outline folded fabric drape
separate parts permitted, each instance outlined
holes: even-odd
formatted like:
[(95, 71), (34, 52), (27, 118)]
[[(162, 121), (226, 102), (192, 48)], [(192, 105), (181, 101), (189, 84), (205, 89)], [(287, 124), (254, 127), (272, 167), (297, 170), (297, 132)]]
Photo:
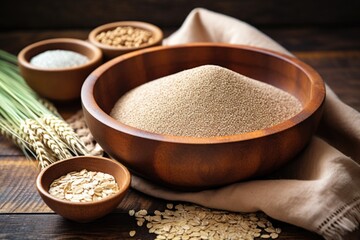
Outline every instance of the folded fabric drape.
[[(343, 103), (328, 86), (324, 112), (317, 135), (313, 137), (307, 148), (296, 158), (274, 173), (261, 180), (240, 182), (214, 190), (209, 190), (198, 192), (178, 192), (163, 188), (138, 177), (133, 176), (132, 187), (147, 194), (169, 200), (178, 200), (191, 202), (212, 208), (242, 212), (262, 211), (273, 218), (308, 229), (321, 235), (326, 239), (349, 239), (349, 234), (359, 227), (360, 213), (360, 113)], [(242, 44), (264, 48), (290, 55), (288, 51), (273, 40), (252, 26), (236, 19), (203, 9), (194, 9), (188, 16), (181, 27), (168, 38), (164, 40), (164, 45), (172, 45), (193, 42), (223, 42), (235, 44)]]

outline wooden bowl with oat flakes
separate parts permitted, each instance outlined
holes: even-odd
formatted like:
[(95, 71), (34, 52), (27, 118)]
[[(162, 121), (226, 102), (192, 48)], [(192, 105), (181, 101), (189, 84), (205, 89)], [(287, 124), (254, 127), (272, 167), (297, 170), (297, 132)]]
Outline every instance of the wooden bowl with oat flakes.
[[(278, 168), (298, 154), (306, 145), (315, 131), (320, 119), (325, 95), (325, 89), (323, 81), (316, 71), (298, 59), (267, 50), (248, 46), (214, 43), (194, 43), (192, 44), (151, 48), (138, 51), (121, 56), (106, 63), (91, 73), (85, 82), (82, 89), (82, 101), (85, 119), (95, 139), (110, 156), (121, 162), (133, 172), (154, 182), (179, 189), (194, 190), (211, 188), (251, 178), (262, 176)], [(212, 137), (189, 137), (155, 133), (143, 130), (123, 123), (113, 118), (110, 113), (118, 99), (131, 90), (145, 83), (183, 70), (207, 64), (218, 65), (281, 89), (298, 99), (302, 106), (302, 110), (292, 117), (278, 124), (267, 128), (240, 134)]]
[[(38, 176), (36, 182), (37, 189), (44, 202), (55, 212), (65, 218), (78, 222), (89, 222), (102, 217), (114, 210), (125, 196), (130, 185), (131, 177), (127, 168), (118, 162), (107, 158), (88, 156), (81, 156), (59, 161), (49, 166), (41, 171)], [(62, 182), (66, 185), (59, 186), (59, 182)], [(117, 186), (115, 189), (113, 180), (115, 180)], [(74, 190), (69, 188), (71, 184)], [(108, 180), (112, 176), (111, 182)], [(57, 192), (50, 191), (55, 189)], [(67, 175), (66, 179), (63, 178)], [(56, 180), (62, 177), (62, 179)]]

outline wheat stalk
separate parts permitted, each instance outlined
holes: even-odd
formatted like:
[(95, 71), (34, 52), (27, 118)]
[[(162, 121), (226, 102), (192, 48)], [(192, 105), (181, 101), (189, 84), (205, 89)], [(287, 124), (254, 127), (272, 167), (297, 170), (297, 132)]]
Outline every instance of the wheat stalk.
[(76, 155), (85, 155), (89, 154), (86, 148), (73, 130), (60, 116), (54, 105), (48, 101), (39, 97), (25, 82), (18, 72), (16, 57), (0, 50), (0, 133), (20, 147), (26, 156), (33, 155), (39, 162), (40, 167), (43, 168), (57, 160), (64, 159)]

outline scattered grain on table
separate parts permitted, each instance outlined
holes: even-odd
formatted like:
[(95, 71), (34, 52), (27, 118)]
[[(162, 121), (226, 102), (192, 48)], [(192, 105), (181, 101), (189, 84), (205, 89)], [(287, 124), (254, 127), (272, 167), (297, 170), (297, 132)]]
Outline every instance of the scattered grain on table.
[[(273, 227), (272, 223), (268, 220), (266, 215), (262, 213), (237, 213), (210, 209), (194, 205), (177, 204), (174, 208), (168, 208), (163, 211), (155, 210), (152, 216), (146, 211), (142, 210), (135, 212), (134, 216), (136, 217), (137, 222), (141, 221), (146, 223), (145, 225), (150, 233), (156, 234), (156, 239), (215, 239), (246, 239), (250, 240), (256, 238), (264, 238), (277, 239), (282, 229)], [(271, 228), (271, 234), (267, 233)]]
[(131, 237), (134, 237), (136, 233), (136, 232), (137, 231), (133, 230), (129, 232), (129, 236)]

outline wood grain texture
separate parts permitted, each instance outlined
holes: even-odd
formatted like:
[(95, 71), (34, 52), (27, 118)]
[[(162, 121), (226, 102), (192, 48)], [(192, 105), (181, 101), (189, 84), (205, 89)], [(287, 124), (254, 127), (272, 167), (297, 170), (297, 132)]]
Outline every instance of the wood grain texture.
[[(145, 227), (141, 228), (137, 226), (134, 218), (128, 216), (128, 210), (133, 209), (147, 209), (151, 214), (156, 210), (164, 210), (167, 202), (162, 200), (153, 198), (133, 190), (130, 190), (121, 203), (113, 213), (92, 223), (82, 224), (67, 220), (58, 215), (53, 213), (45, 204), (37, 193), (35, 188), (34, 179), (37, 171), (29, 160), (22, 158), (0, 158), (0, 182), (5, 184), (0, 190), (0, 239), (25, 239), (41, 239), (58, 239), (66, 237), (71, 238), (92, 239), (96, 238), (107, 239), (135, 239), (128, 236), (129, 231), (135, 229), (137, 232), (136, 239), (153, 239), (154, 235), (148, 233)], [(283, 231), (278, 239), (299, 239), (303, 240), (310, 239), (323, 239), (315, 234), (297, 227), (279, 221), (271, 220), (275, 226), (281, 227)], [(5, 177), (9, 180), (4, 181)], [(5, 192), (4, 189), (10, 189)]]
[(23, 154), (20, 149), (8, 139), (0, 135), (0, 156), (23, 156)]
[(297, 51), (333, 51), (340, 50), (345, 51), (360, 50), (360, 30), (359, 26), (348, 27), (344, 26), (331, 26), (327, 27), (311, 26), (312, 27), (289, 28), (290, 27), (274, 28), (260, 28), (263, 32), (292, 52)]
[(43, 204), (36, 191), (35, 186), (35, 182), (38, 170), (35, 163), (23, 157), (16, 157), (12, 156), (11, 158), (5, 157), (0, 157), (0, 193), (0, 213), (30, 212), (49, 211), (47, 207)]
[(94, 27), (108, 22), (130, 20), (137, 20), (149, 22), (162, 27), (178, 27), (183, 21), (191, 10), (197, 7), (202, 7), (241, 19), (256, 25), (309, 25), (320, 24), (324, 25), (343, 24), (359, 24), (360, 18), (358, 12), (359, 6), (359, 1), (353, 0), (320, 0), (316, 1), (306, 0), (301, 1), (271, 0), (264, 1), (260, 0), (244, 0), (240, 1), (232, 0), (202, 0), (198, 1), (180, 0), (174, 0), (170, 2), (167, 0), (135, 0), (129, 1), (105, 0), (101, 1), (85, 0), (72, 1), (72, 0), (53, 1), (39, 0), (35, 1), (19, 0), (15, 1), (7, 0), (2, 4), (2, 13), (0, 16), (0, 28), (4, 29), (67, 28), (71, 28), (75, 27), (82, 28)]
[[(24, 233), (26, 233), (26, 239), (37, 239), (35, 240), (49, 239), (127, 239), (131, 240), (136, 239), (155, 239), (155, 234), (150, 234), (145, 226), (141, 227), (137, 226), (134, 218), (129, 216), (127, 213), (113, 213), (92, 223), (82, 224), (69, 221), (55, 214), (44, 214), (32, 215), (24, 214), (10, 215), (4, 214), (0, 215), (0, 239), (24, 239)], [(271, 220), (275, 226), (283, 229), (283, 231), (277, 240), (321, 240), (321, 237), (313, 233), (288, 224)], [(129, 235), (129, 231), (136, 230), (137, 233), (133, 239)], [(21, 231), (15, 231), (15, 229), (21, 229)]]
[(295, 55), (318, 71), (324, 80), (336, 93), (342, 101), (351, 106), (358, 111), (360, 111), (360, 50), (351, 51), (347, 50), (345, 51), (334, 51), (322, 52), (318, 51), (294, 52)]
[[(339, 50), (343, 51), (360, 50), (360, 26), (346, 27), (331, 27), (325, 28), (313, 26), (309, 27), (293, 28), (288, 27), (274, 28), (259, 27), (262, 31), (281, 44), (290, 51), (302, 52), (303, 51), (334, 51)], [(83, 39), (87, 39), (91, 30), (90, 28), (82, 29), (76, 29), (73, 27), (70, 29), (59, 30), (53, 29), (42, 30), (30, 29), (25, 31), (13, 29), (9, 30), (0, 30), (0, 45), (1, 49), (8, 51), (14, 54), (18, 54), (21, 49), (32, 43), (51, 38), (63, 38), (65, 37)], [(181, 25), (170, 28), (162, 28), (165, 38), (173, 32)]]

